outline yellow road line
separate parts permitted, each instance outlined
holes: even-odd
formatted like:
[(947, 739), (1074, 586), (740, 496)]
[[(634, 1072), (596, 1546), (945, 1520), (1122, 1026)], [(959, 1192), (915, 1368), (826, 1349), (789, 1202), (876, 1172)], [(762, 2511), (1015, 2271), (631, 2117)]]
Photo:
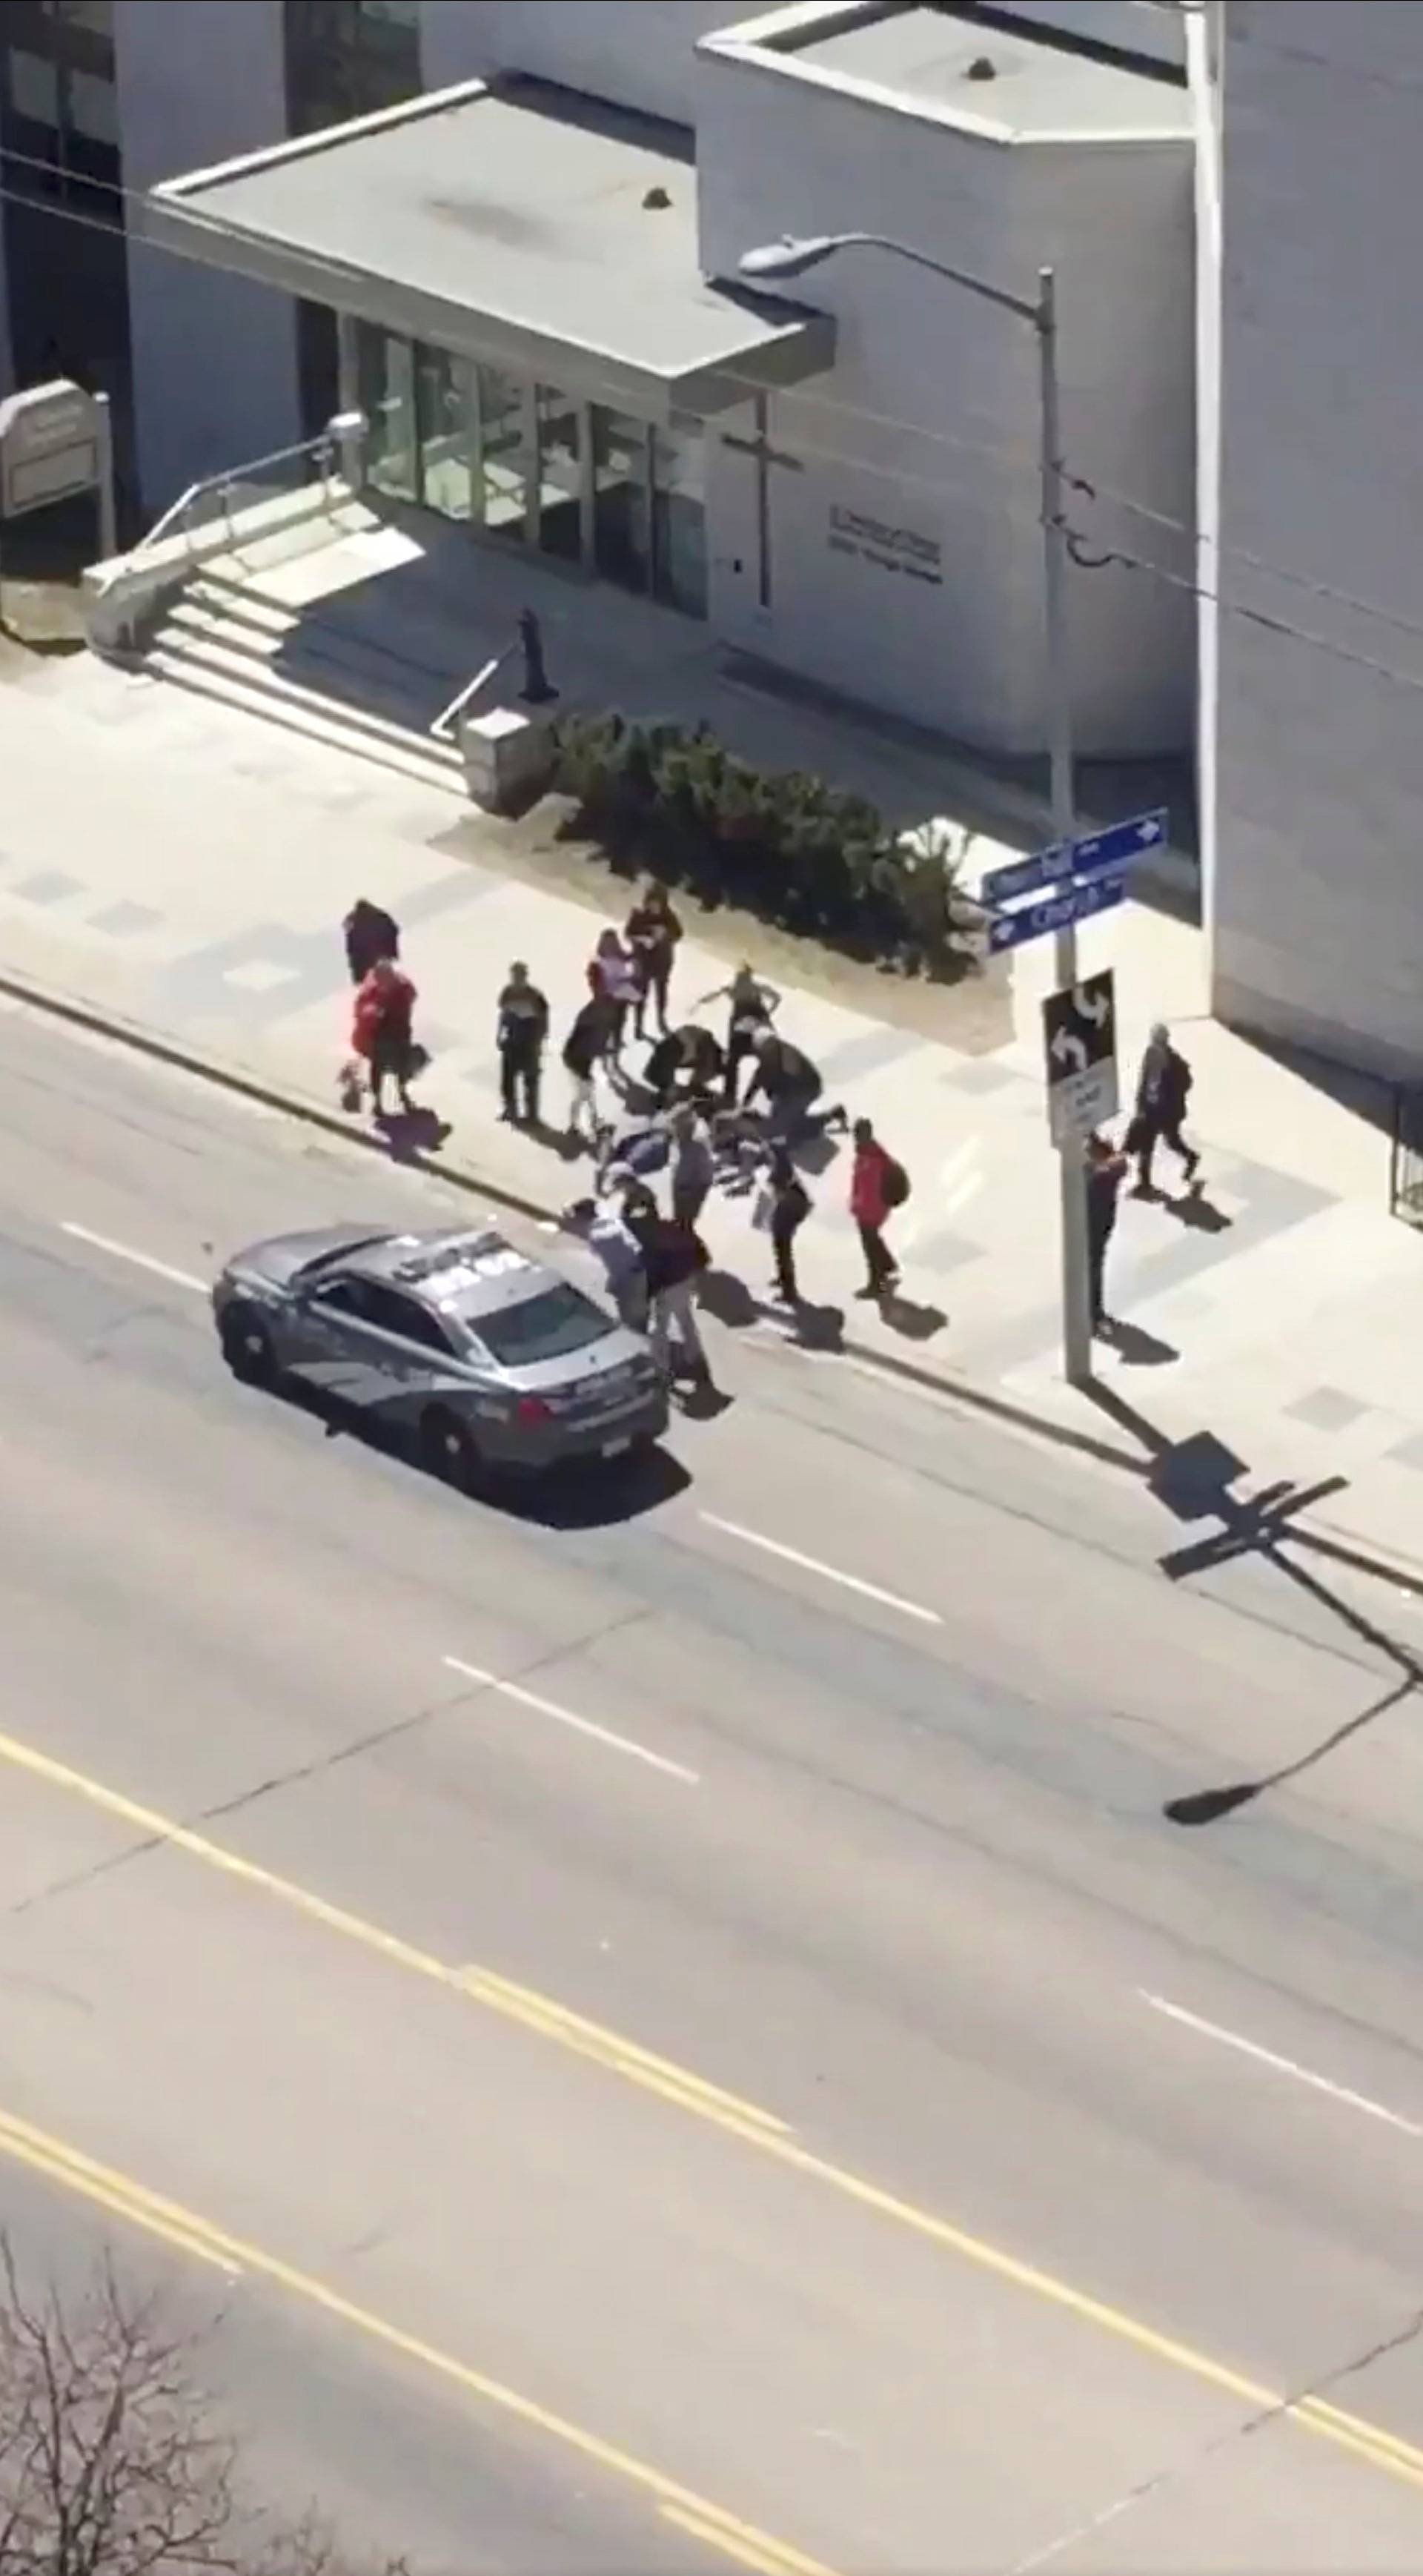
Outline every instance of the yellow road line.
[(831, 2571), (609, 2442), (353, 2302), (328, 2285), (269, 2252), (240, 2239), (11, 2114), (0, 2112), (0, 2149), (55, 2182), (139, 2223), (182, 2249), (232, 2270), (260, 2276), (380, 2345), (420, 2365), (483, 2404), (495, 2408), (654, 2498), (661, 2510), (740, 2563), (766, 2571), (766, 2576), (831, 2576)]
[(170, 1845), (393, 1962), (456, 1991), (735, 2135), (783, 2165), (1147, 2356), (1239, 2399), (1254, 2412), (1276, 2414), (1423, 2491), (1423, 2448), (1310, 2396), (1291, 2401), (1284, 2394), (836, 2164), (805, 2148), (783, 2124), (575, 2014), (554, 2001), (476, 1967), (454, 1967), (15, 1738), (0, 1734), (0, 1759), (137, 1828), (146, 1838)]

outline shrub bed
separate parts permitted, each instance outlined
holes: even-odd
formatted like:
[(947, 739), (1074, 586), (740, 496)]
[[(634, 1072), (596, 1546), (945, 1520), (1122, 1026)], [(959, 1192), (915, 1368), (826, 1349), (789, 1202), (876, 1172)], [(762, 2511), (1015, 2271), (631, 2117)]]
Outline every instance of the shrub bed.
[(783, 928), (908, 973), (957, 974), (964, 959), (951, 938), (955, 927), (955, 869), (943, 850), (904, 846), (871, 803), (803, 772), (763, 773), (733, 754), (705, 727), (690, 731), (670, 723), (637, 724), (613, 713), (562, 717), (555, 727), (555, 787), (574, 800), (577, 811), (567, 829), (600, 842), (614, 863), (644, 865), (668, 882), (688, 888), (709, 907), (726, 901)]

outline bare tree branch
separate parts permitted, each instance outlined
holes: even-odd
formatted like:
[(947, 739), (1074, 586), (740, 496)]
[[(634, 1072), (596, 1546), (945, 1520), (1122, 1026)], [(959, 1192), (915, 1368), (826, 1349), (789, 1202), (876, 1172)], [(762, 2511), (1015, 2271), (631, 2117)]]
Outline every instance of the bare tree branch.
[[(79, 2297), (66, 2299), (52, 2282), (38, 2295), (25, 2290), (8, 2240), (0, 2232), (0, 2576), (359, 2576), (315, 2509), (292, 2525), (248, 2509), (236, 2490), (234, 2445), (213, 2428), (209, 2398), (195, 2375), (196, 2340), (167, 2328), (157, 2301), (132, 2295), (107, 2261)], [(389, 2562), (364, 2576), (410, 2576), (403, 2563)]]

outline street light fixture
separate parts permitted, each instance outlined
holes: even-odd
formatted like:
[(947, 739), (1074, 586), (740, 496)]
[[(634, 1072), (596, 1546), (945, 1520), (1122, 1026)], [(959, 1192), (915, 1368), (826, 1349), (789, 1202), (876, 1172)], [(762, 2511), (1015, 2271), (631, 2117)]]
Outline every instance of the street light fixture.
[[(1040, 507), (1044, 546), (1044, 609), (1052, 832), (1055, 843), (1075, 838), (1074, 769), (1069, 661), (1065, 611), (1068, 534), (1062, 512), (1062, 479), (1054, 269), (1040, 269), (1036, 301), (1025, 299), (893, 238), (864, 231), (803, 238), (789, 237), (745, 251), (737, 264), (744, 278), (762, 283), (796, 279), (845, 251), (877, 250), (918, 266), (1030, 324), (1039, 343)], [(1085, 1161), (1080, 1146), (1068, 1140), (1060, 1148), (1063, 1361), (1065, 1378), (1077, 1386), (1091, 1381), (1092, 1327), (1088, 1287)], [(1070, 925), (1055, 934), (1055, 968), (1058, 986), (1076, 985), (1076, 929)]]

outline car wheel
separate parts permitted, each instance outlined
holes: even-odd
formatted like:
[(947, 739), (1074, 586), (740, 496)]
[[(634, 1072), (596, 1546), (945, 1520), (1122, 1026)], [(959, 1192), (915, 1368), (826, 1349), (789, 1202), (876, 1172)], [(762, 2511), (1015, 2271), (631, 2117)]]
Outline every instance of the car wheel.
[(464, 1491), (473, 1490), (479, 1474), (479, 1452), (470, 1433), (457, 1417), (443, 1407), (432, 1407), (421, 1417), (419, 1441), (421, 1462), (427, 1472)]
[(276, 1375), (275, 1353), (269, 1328), (254, 1306), (234, 1306), (224, 1311), (219, 1328), (222, 1350), (232, 1372), (242, 1382), (257, 1386), (271, 1385)]

